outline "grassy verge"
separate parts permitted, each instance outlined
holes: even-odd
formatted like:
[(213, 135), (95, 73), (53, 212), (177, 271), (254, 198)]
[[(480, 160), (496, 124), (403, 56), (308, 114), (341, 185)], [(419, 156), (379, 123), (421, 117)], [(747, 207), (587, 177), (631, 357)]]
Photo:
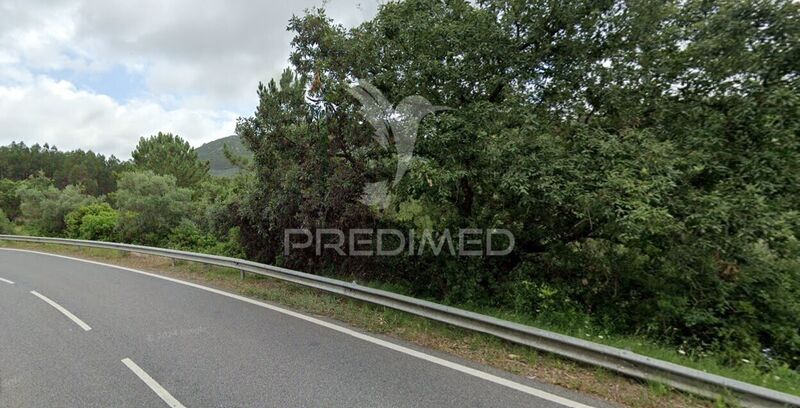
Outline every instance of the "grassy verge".
[[(646, 356), (752, 384), (795, 395), (800, 395), (800, 373), (784, 365), (778, 365), (768, 370), (758, 367), (752, 362), (744, 361), (734, 367), (721, 363), (720, 359), (711, 353), (699, 355), (684, 351), (678, 347), (670, 347), (656, 343), (644, 337), (614, 335), (589, 322), (586, 316), (566, 316), (556, 313), (552, 315), (543, 314), (537, 318), (497, 309), (472, 309), (472, 311), (539, 328), (634, 352)], [(451, 305), (459, 308), (470, 309), (464, 305)]]
[[(368, 304), (277, 280), (250, 275), (243, 281), (236, 270), (118, 251), (43, 244), (1, 242), (0, 246), (37, 250), (62, 254), (135, 268), (213, 287), (261, 300), (283, 305), (295, 310), (341, 321), (366, 331), (386, 335), (445, 352), (536, 380), (561, 386), (628, 407), (696, 407), (727, 406), (726, 401), (709, 401), (674, 391), (661, 384), (641, 382), (600, 369), (579, 364), (486, 335), (468, 331), (383, 307)], [(640, 352), (646, 343), (638, 342), (631, 344), (631, 340), (605, 338), (606, 343)], [(524, 323), (532, 323), (516, 316), (500, 315)], [(643, 355), (659, 354), (657, 349)], [(705, 363), (701, 361), (696, 367), (703, 369)], [(675, 361), (685, 365), (685, 361)]]

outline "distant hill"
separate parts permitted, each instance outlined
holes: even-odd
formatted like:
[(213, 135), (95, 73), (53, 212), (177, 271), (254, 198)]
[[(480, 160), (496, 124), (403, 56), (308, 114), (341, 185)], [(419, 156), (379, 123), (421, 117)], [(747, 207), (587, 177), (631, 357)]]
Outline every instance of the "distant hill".
[(237, 156), (244, 156), (249, 158), (253, 156), (252, 152), (247, 149), (242, 143), (238, 135), (232, 135), (201, 145), (195, 149), (199, 159), (210, 163), (210, 173), (215, 176), (231, 176), (239, 172), (239, 168), (228, 161), (224, 154), (224, 146), (227, 145), (229, 150)]

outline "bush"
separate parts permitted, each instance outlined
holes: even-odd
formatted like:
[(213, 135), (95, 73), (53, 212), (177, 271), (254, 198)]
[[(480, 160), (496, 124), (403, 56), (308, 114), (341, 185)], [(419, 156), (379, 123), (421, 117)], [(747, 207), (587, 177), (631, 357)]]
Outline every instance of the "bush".
[(20, 183), (7, 179), (2, 179), (0, 182), (0, 208), (6, 215), (9, 219), (13, 220), (19, 215), (20, 207), (20, 201), (17, 195), (17, 189)]
[(81, 207), (94, 203), (97, 199), (83, 193), (82, 186), (68, 185), (62, 191), (52, 185), (51, 180), (41, 177), (25, 180), (17, 190), (17, 195), (20, 200), (20, 210), (23, 221), (27, 223), (30, 229), (39, 234), (49, 236), (61, 236), (66, 229), (65, 216), (72, 211)]
[(238, 228), (233, 228), (229, 230), (223, 241), (219, 241), (213, 234), (203, 231), (197, 224), (192, 221), (184, 218), (179, 225), (172, 230), (168, 238), (167, 247), (187, 251), (240, 258), (244, 258), (244, 254), (239, 243)]
[(0, 234), (11, 234), (15, 233), (13, 223), (10, 222), (5, 213), (1, 208), (0, 211)]
[(90, 240), (113, 241), (115, 237), (115, 229), (119, 219), (118, 212), (112, 208), (108, 203), (103, 202), (81, 207), (71, 212), (65, 217), (66, 227), (66, 235), (71, 238), (85, 239)]
[(187, 219), (183, 219), (178, 226), (172, 229), (168, 237), (167, 246), (171, 248), (188, 251), (199, 252), (207, 252), (217, 244), (217, 241), (209, 234), (202, 232), (198, 226), (193, 222)]
[(169, 175), (159, 176), (150, 171), (122, 173), (118, 182), (118, 191), (113, 195), (120, 213), (117, 229), (121, 239), (126, 242), (157, 246), (166, 242), (169, 234), (192, 209), (192, 193), (190, 189), (177, 187), (175, 177)]

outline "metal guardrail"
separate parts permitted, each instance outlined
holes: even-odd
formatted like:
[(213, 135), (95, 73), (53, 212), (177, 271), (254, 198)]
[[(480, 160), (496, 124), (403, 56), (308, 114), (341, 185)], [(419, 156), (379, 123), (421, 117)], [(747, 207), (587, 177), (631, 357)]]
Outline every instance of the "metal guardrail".
[(746, 407), (800, 407), (799, 397), (640, 355), (632, 352), (603, 345), (435, 303), (355, 284), (278, 267), (234, 258), (194, 253), (175, 250), (107, 242), (24, 236), (0, 235), (0, 240), (79, 246), (126, 251), (232, 268), (242, 271), (282, 280), (405, 312), (455, 326), (487, 334), (586, 364), (603, 368), (642, 380), (661, 382), (682, 391), (713, 399), (732, 396), (738, 399), (739, 404)]

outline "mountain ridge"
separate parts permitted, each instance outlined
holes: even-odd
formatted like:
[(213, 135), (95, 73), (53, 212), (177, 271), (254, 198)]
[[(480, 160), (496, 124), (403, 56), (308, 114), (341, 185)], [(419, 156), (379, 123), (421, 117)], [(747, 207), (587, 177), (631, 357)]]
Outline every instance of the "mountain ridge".
[(238, 135), (231, 135), (203, 144), (195, 149), (200, 160), (209, 162), (209, 171), (212, 176), (229, 177), (238, 173), (241, 169), (237, 166), (233, 164), (225, 157), (224, 150), (224, 146), (227, 145), (229, 150), (236, 156), (244, 156), (248, 158), (252, 157), (253, 153), (245, 147)]

